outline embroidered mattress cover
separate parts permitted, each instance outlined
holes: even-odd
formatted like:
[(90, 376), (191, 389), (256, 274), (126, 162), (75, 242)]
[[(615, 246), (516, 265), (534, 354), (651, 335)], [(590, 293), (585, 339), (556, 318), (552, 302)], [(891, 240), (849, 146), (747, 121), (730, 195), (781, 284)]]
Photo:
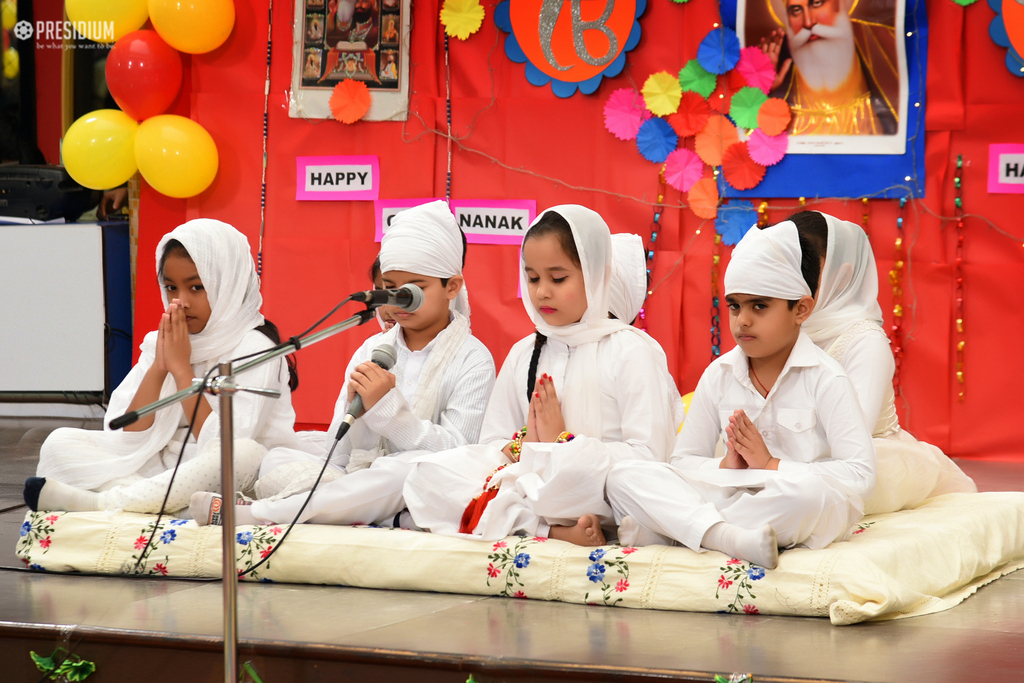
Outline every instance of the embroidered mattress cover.
[[(929, 614), (954, 607), (983, 585), (1024, 566), (1024, 493), (955, 493), (929, 499), (914, 509), (865, 517), (850, 539), (821, 550), (792, 549), (782, 553), (777, 569), (769, 570), (713, 552), (696, 553), (681, 547), (654, 546), (635, 548), (610, 545), (595, 549), (542, 538), (510, 537), (496, 543), (443, 537), (425, 533), (381, 528), (298, 525), (271, 559), (242, 580), (318, 584), (500, 596), (648, 609), (828, 617), (834, 625)], [(26, 515), (16, 553), (31, 570), (115, 574), (131, 570), (143, 553), (142, 573), (172, 577), (220, 577), (221, 527), (199, 527), (192, 521), (164, 518), (151, 544), (146, 544), (157, 517), (137, 514), (38, 512)], [(239, 527), (236, 534), (237, 565), (241, 571), (259, 561), (282, 537), (285, 525)]]

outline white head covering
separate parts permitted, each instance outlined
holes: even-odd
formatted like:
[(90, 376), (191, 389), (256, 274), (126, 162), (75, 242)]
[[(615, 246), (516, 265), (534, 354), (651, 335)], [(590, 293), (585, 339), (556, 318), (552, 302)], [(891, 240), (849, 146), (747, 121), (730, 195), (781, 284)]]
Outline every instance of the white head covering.
[(613, 266), (612, 279), (609, 291), (609, 311), (620, 320), (629, 324), (636, 318), (642, 307), (647, 294), (646, 256), (642, 239), (639, 235), (627, 233), (612, 234)]
[(883, 321), (881, 309), (878, 303), (878, 275), (872, 249), (866, 233), (856, 224), (822, 213), (828, 225), (827, 251), (814, 310), (802, 328), (816, 344), (839, 336), (852, 325), (863, 320), (872, 321), (881, 327)]
[(528, 279), (525, 272), (525, 263), (521, 249), (520, 286), (524, 295), (522, 300), (527, 313), (539, 332), (547, 337), (557, 339), (571, 347), (594, 342), (612, 333), (628, 327), (625, 321), (608, 319), (609, 304), (609, 292), (612, 276), (612, 245), (610, 231), (603, 218), (591, 209), (577, 205), (560, 205), (545, 210), (533, 222), (524, 237), (524, 246), (529, 238), (529, 233), (548, 212), (553, 212), (563, 217), (570, 226), (579, 256), (583, 275), (588, 306), (581, 320), (573, 324), (562, 326), (553, 326), (546, 323), (526, 294), (529, 290)]
[(785, 221), (764, 229), (750, 229), (735, 247), (724, 278), (725, 295), (739, 293), (791, 300), (813, 295), (802, 275), (801, 266), (802, 253), (796, 225), (791, 221)]
[[(167, 243), (172, 239), (182, 243), (195, 265), (210, 302), (211, 314), (203, 331), (190, 336), (192, 365), (218, 359), (237, 345), (246, 332), (263, 324), (264, 319), (260, 311), (262, 300), (259, 282), (247, 238), (229, 224), (211, 219), (195, 219), (185, 223), (164, 236), (159, 243), (156, 252), (157, 275), (165, 307), (170, 303), (164, 286), (160, 269)], [(146, 342), (142, 350), (146, 353)], [(155, 335), (153, 341), (155, 353)]]
[[(403, 271), (432, 277), (447, 278), (462, 274), (463, 234), (446, 202), (441, 199), (433, 202), (403, 210), (395, 215), (382, 240), (380, 254), (380, 265), (382, 273), (393, 271)], [(451, 305), (452, 310), (458, 311), (468, 318), (470, 314), (467, 289), (464, 283), (461, 291)]]

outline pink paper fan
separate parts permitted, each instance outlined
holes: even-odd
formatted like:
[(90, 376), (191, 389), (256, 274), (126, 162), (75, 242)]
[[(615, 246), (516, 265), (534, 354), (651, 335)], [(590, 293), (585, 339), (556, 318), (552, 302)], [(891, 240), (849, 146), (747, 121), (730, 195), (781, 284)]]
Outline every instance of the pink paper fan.
[(775, 136), (766, 135), (762, 130), (758, 129), (752, 132), (747, 142), (748, 150), (751, 158), (758, 163), (767, 166), (771, 166), (779, 162), (786, 154), (788, 147), (788, 134), (784, 132)]
[(622, 140), (632, 140), (636, 138), (641, 125), (652, 116), (647, 110), (643, 96), (634, 90), (626, 88), (622, 88), (614, 91), (607, 100), (604, 109), (605, 128), (616, 137)]
[(703, 177), (704, 165), (697, 153), (685, 148), (680, 148), (670, 153), (665, 162), (665, 180), (673, 187), (681, 192), (688, 192), (695, 183)]
[(736, 70), (741, 74), (748, 85), (760, 89), (767, 94), (771, 88), (775, 75), (775, 70), (769, 57), (757, 47), (752, 46), (743, 49)]

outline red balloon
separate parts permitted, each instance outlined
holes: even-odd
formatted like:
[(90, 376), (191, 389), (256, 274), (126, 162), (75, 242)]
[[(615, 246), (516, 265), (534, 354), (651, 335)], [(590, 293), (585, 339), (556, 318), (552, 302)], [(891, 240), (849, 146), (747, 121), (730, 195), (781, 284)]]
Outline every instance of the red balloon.
[(177, 96), (182, 80), (182, 67), (179, 53), (171, 47), (153, 30), (139, 30), (127, 34), (117, 40), (109, 54), (105, 68), (107, 86), (116, 103), (129, 116), (139, 121), (164, 113)]

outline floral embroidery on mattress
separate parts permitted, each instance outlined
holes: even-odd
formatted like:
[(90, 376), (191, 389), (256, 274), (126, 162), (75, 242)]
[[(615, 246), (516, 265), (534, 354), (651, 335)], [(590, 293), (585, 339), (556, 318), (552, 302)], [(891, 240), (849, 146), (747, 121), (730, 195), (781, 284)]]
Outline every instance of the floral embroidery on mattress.
[(257, 569), (243, 575), (244, 572), (268, 557), (284, 532), (283, 528), (278, 525), (257, 525), (252, 527), (252, 531), (236, 532), (236, 542), (242, 548), (237, 557), (239, 579), (246, 580), (269, 582), (271, 579), (260, 577), (260, 569), (270, 569), (272, 560), (269, 560)]
[(20, 537), (18, 542), (17, 551), (25, 565), (31, 570), (45, 571), (44, 567), (32, 561), (32, 555), (37, 545), (44, 555), (49, 551), (53, 541), (52, 536), (55, 530), (55, 525), (65, 513), (43, 512), (31, 512), (28, 518), (22, 525), (20, 529)]
[(731, 590), (735, 590), (731, 601), (722, 612), (733, 613), (758, 614), (759, 610), (753, 602), (757, 598), (753, 591), (753, 582), (763, 579), (767, 571), (761, 567), (738, 559), (732, 558), (727, 561), (726, 565), (720, 568), (721, 574), (718, 579), (715, 597), (729, 599)]
[(123, 573), (132, 573), (168, 576), (170, 569), (170, 555), (164, 555), (162, 562), (155, 562), (150, 566), (150, 560), (158, 559), (153, 556), (161, 546), (169, 545), (177, 540), (178, 532), (176, 528), (186, 524), (186, 519), (170, 519), (157, 525), (155, 521), (147, 525), (140, 531), (140, 535), (134, 540), (133, 547), (136, 552), (122, 567)]
[(600, 547), (590, 553), (589, 558), (592, 564), (587, 567), (587, 578), (592, 582), (600, 586), (600, 594), (591, 599), (589, 590), (584, 597), (584, 601), (590, 604), (602, 604), (613, 607), (623, 600), (622, 594), (630, 588), (628, 556), (636, 551), (636, 548), (614, 546), (610, 551)]
[(513, 546), (509, 548), (508, 539), (495, 542), (492, 548), (493, 552), (487, 556), (490, 561), (486, 568), (487, 578), (487, 585), (490, 586), (493, 578), (498, 585), (503, 579), (504, 585), (502, 589), (497, 595), (518, 598), (528, 598), (522, 588), (526, 588), (519, 573), (530, 566), (531, 557), (525, 550), (530, 546), (537, 543), (546, 542), (547, 538), (539, 537), (528, 538), (522, 537), (517, 540)]
[(860, 534), (864, 532), (876, 523), (874, 520), (869, 522), (862, 522), (857, 525), (857, 529), (852, 533), (855, 535)]

